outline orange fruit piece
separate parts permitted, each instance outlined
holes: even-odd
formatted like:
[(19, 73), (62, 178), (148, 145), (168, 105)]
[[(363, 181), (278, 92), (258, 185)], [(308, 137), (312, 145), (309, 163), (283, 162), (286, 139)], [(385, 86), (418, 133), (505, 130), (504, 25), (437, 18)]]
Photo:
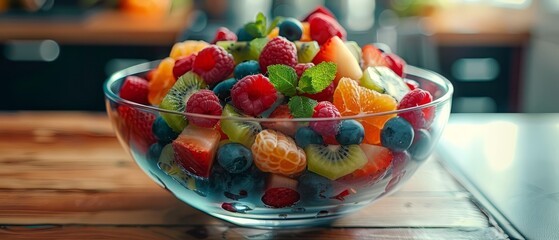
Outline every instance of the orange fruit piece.
[(274, 29), (273, 28), (271, 32), (270, 30), (270, 32), (267, 36), (268, 39), (272, 39), (279, 36), (279, 29), (280, 28), (276, 27)]
[(303, 32), (300, 41), (312, 41), (312, 39), (310, 35), (310, 26), (309, 22), (301, 22), (301, 23), (303, 27)]
[(305, 170), (307, 164), (305, 152), (298, 147), (293, 139), (280, 132), (270, 129), (266, 129), (257, 134), (255, 141), (251, 148), (253, 155), (253, 160), (255, 164), (261, 171), (279, 174), (286, 176), (294, 176), (299, 174)]
[(174, 44), (171, 50), (170, 57), (176, 60), (179, 58), (189, 56), (194, 53), (196, 53), (200, 51), (206, 47), (210, 45), (210, 44), (204, 41), (188, 40), (182, 42), (178, 42)]
[[(336, 89), (335, 89), (333, 97), (333, 103), (337, 108), (342, 116), (351, 116), (392, 111), (397, 109), (397, 101), (391, 96), (386, 94), (382, 94), (358, 85), (357, 82), (349, 78), (341, 78)], [(397, 115), (395, 114), (384, 114), (386, 115), (362, 118), (355, 119), (363, 125), (365, 132), (365, 137), (364, 142), (370, 144), (380, 144), (380, 131), (387, 120)]]
[(153, 73), (152, 78), (148, 85), (148, 100), (150, 104), (158, 106), (167, 93), (172, 87), (176, 81), (173, 74), (173, 69), (175, 61), (173, 58), (168, 57), (161, 61), (160, 63)]

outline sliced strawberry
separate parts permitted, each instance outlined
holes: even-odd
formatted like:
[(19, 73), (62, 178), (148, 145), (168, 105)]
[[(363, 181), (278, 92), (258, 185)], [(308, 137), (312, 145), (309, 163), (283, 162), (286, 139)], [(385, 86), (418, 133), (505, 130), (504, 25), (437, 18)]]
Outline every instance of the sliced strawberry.
[[(283, 121), (279, 121), (267, 122), (263, 122), (261, 124), (264, 128), (273, 129), (281, 132), (285, 134), (290, 136), (294, 136), (297, 129), (297, 122), (293, 121)], [(280, 105), (270, 114), (268, 118), (288, 119), (292, 119), (293, 117), (288, 106), (289, 105)]]
[(175, 154), (175, 160), (187, 171), (199, 177), (208, 178), (213, 164), (214, 158), (221, 136), (221, 134), (216, 129), (197, 127), (189, 124), (172, 144)]
[(383, 174), (387, 169), (390, 165), (394, 158), (392, 152), (387, 148), (381, 146), (365, 144), (361, 144), (360, 147), (368, 158), (368, 161), (365, 166), (343, 177), (345, 180), (356, 179), (366, 177), (370, 177), (375, 178)]
[(369, 67), (378, 66), (385, 66), (389, 67), (389, 66), (383, 52), (373, 45), (371, 44), (367, 44), (362, 47), (363, 69), (365, 69)]
[(302, 21), (302, 22), (306, 22), (314, 15), (318, 13), (324, 14), (332, 18), (335, 18), (335, 16), (330, 10), (325, 7), (321, 6), (317, 6), (314, 10), (309, 13)]
[(344, 40), (346, 39), (347, 33), (345, 29), (338, 23), (336, 19), (325, 14), (320, 13), (316, 13), (311, 16), (309, 20), (310, 30), (310, 35), (312, 39), (316, 41), (321, 45), (327, 41), (334, 36), (338, 36), (340, 38)]
[(404, 67), (406, 66), (406, 62), (401, 58), (397, 55), (393, 53), (387, 53), (389, 54), (385, 54), (384, 57), (388, 67), (398, 75), (401, 77), (405, 76), (404, 75)]
[(147, 105), (149, 104), (148, 99), (148, 81), (142, 78), (135, 76), (128, 76), (124, 81), (123, 85), (120, 90), (119, 95), (121, 98), (138, 103), (142, 104)]
[(189, 71), (192, 70), (192, 66), (195, 59), (196, 59), (197, 53), (192, 53), (194, 54), (177, 59), (174, 65), (173, 70), (173, 74), (175, 78), (176, 79), (177, 79)]
[(358, 63), (355, 58), (351, 52), (344, 43), (338, 36), (334, 36), (321, 46), (320, 50), (313, 59), (313, 63), (317, 65), (322, 62), (334, 62), (337, 66), (337, 70), (335, 82), (336, 86), (338, 81), (343, 77), (347, 77), (357, 81), (362, 77), (362, 71)]
[(124, 120), (125, 126), (128, 130), (129, 136), (129, 141), (133, 143), (138, 147), (140, 151), (146, 152), (150, 145), (156, 142), (156, 139), (152, 132), (152, 126), (155, 120), (155, 115), (144, 111), (139, 110), (135, 108), (124, 105), (122, 105), (117, 108), (120, 117)]

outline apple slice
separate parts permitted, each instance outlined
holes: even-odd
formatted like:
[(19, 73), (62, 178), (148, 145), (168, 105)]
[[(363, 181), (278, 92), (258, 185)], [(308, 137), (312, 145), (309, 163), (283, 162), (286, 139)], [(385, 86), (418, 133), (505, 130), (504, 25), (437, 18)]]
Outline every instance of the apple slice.
[(352, 53), (345, 44), (338, 36), (334, 36), (325, 42), (321, 47), (319, 51), (313, 59), (313, 63), (317, 65), (322, 62), (334, 62), (337, 66), (337, 70), (335, 82), (337, 86), (338, 80), (343, 77), (347, 77), (357, 81), (362, 77), (362, 71), (358, 62)]

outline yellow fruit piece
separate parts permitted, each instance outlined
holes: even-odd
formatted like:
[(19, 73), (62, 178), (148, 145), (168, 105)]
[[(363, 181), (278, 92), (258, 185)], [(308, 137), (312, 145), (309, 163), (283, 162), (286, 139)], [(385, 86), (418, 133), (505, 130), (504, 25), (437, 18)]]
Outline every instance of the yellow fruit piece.
[(277, 27), (275, 27), (267, 36), (268, 39), (272, 39), (278, 36), (279, 36), (279, 28)]
[(181, 57), (188, 56), (194, 53), (196, 53), (200, 51), (206, 47), (210, 45), (210, 44), (204, 41), (187, 40), (182, 42), (178, 42), (174, 44), (171, 50), (170, 57), (176, 60)]
[[(378, 113), (396, 110), (397, 106), (397, 103), (395, 99), (389, 95), (379, 93), (375, 91), (358, 85), (357, 81), (347, 78), (341, 78), (334, 92), (333, 99), (333, 103), (337, 108), (342, 116), (351, 116), (368, 114), (373, 113)], [(380, 116), (361, 118), (356, 119), (363, 125), (365, 132), (365, 143), (372, 144), (380, 144), (380, 131), (387, 120), (395, 116), (397, 114), (386, 114)]]
[(305, 152), (297, 146), (293, 139), (280, 132), (270, 129), (266, 129), (257, 134), (255, 141), (251, 148), (255, 164), (261, 171), (279, 174), (286, 176), (294, 176), (299, 174), (305, 170), (307, 164)]
[(301, 23), (303, 27), (303, 32), (300, 41), (312, 41), (312, 39), (310, 35), (310, 24), (307, 22), (303, 22)]
[(175, 61), (173, 58), (168, 57), (161, 61), (161, 62), (155, 70), (152, 78), (148, 85), (148, 100), (150, 104), (155, 105), (159, 105), (165, 96), (172, 87), (176, 81), (173, 74), (173, 69)]

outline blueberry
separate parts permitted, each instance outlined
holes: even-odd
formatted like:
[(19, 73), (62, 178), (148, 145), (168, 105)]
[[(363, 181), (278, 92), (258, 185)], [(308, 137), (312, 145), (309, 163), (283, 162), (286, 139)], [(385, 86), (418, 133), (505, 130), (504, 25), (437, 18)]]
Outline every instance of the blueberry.
[(250, 41), (255, 38), (245, 30), (244, 26), (240, 28), (239, 28), (236, 34), (237, 34), (238, 41)]
[(248, 169), (252, 165), (253, 159), (251, 151), (247, 148), (241, 144), (237, 143), (228, 143), (223, 145), (218, 149), (217, 154), (217, 160), (220, 165), (227, 171), (231, 173), (240, 173)]
[(254, 60), (250, 60), (248, 61), (242, 62), (237, 65), (234, 70), (234, 75), (237, 80), (239, 80), (249, 75), (254, 75), (260, 73), (261, 73), (260, 68), (260, 66), (258, 62)]
[(303, 32), (303, 27), (301, 23), (301, 22), (296, 19), (292, 18), (285, 18), (279, 25), (279, 35), (285, 37), (287, 40), (292, 41), (296, 41), (300, 40), (301, 37)]
[(408, 150), (414, 160), (421, 161), (425, 160), (429, 155), (430, 154), (431, 142), (431, 136), (429, 132), (424, 129), (420, 129), (415, 132), (415, 134), (414, 139), (412, 144)]
[(155, 120), (152, 126), (152, 131), (157, 140), (162, 143), (168, 143), (172, 141), (178, 137), (179, 133), (174, 132), (174, 131), (166, 122), (161, 116), (158, 116)]
[(320, 145), (324, 144), (324, 142), (322, 136), (310, 128), (308, 127), (302, 127), (297, 130), (297, 131), (295, 135), (295, 140), (296, 144), (302, 148), (304, 148), (310, 144), (316, 144)]
[(153, 161), (157, 162), (158, 161), (162, 151), (164, 144), (162, 144), (158, 142), (153, 144), (149, 147), (147, 156), (149, 161)]
[(223, 105), (231, 99), (231, 95), (230, 93), (231, 89), (236, 82), (237, 82), (235, 78), (231, 78), (218, 83), (213, 89), (213, 91), (220, 100), (220, 101)]
[(386, 122), (380, 134), (381, 142), (383, 146), (395, 151), (403, 151), (407, 149), (411, 146), (414, 136), (414, 132), (413, 128), (409, 122), (404, 119), (400, 117), (393, 117)]
[(337, 134), (336, 135), (336, 139), (339, 144), (344, 145), (348, 145), (359, 144), (363, 141), (364, 137), (364, 129), (363, 127), (358, 121), (354, 120), (345, 120), (340, 123), (340, 126)]

